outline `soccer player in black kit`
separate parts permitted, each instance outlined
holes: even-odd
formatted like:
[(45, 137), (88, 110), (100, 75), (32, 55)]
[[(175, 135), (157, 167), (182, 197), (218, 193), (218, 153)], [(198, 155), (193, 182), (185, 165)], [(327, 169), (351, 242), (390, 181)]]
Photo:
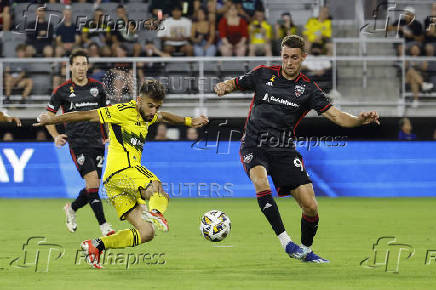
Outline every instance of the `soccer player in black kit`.
[[(102, 134), (104, 130), (99, 123), (92, 122), (65, 123), (65, 134), (59, 134), (54, 125), (45, 126), (53, 138), (56, 146), (63, 146), (68, 142), (72, 158), (81, 176), (86, 181), (86, 187), (82, 189), (77, 197), (71, 204), (67, 203), (64, 208), (66, 215), (66, 223), (67, 229), (71, 232), (75, 232), (77, 228), (76, 217), (76, 211), (89, 203), (100, 226), (100, 230), (104, 236), (115, 233), (110, 224), (106, 222), (100, 197), (98, 192), (104, 159), (105, 151), (105, 147)], [(71, 72), (72, 78), (62, 84), (54, 90), (47, 108), (48, 112), (55, 115), (60, 108), (62, 108), (63, 113), (75, 111), (86, 111), (95, 109), (106, 106), (106, 94), (103, 85), (96, 80), (87, 77), (88, 65), (88, 57), (85, 51), (80, 49), (73, 52), (70, 57)]]
[[(301, 155), (295, 150), (295, 146), (292, 140), (295, 135), (295, 129), (304, 116), (312, 109), (333, 122), (343, 127), (355, 127), (374, 122), (379, 124), (377, 112), (364, 112), (356, 116), (343, 112), (331, 105), (329, 100), (315, 82), (300, 72), (302, 63), (306, 56), (304, 52), (304, 40), (300, 36), (291, 35), (284, 38), (281, 44), (282, 66), (259, 66), (242, 76), (217, 84), (214, 91), (220, 96), (229, 93), (237, 89), (244, 90), (251, 90), (255, 92), (245, 126), (245, 131), (241, 140), (240, 154), (244, 169), (254, 185), (259, 206), (278, 238), (285, 251), (289, 256), (306, 262), (321, 263), (330, 262), (314, 253), (311, 248), (318, 226), (318, 207), (311, 180), (306, 172)], [(280, 196), (292, 195), (302, 209), (301, 228), (301, 247), (293, 242), (285, 230), (277, 205), (271, 195), (271, 189), (267, 178), (269, 174), (272, 178), (273, 182)]]

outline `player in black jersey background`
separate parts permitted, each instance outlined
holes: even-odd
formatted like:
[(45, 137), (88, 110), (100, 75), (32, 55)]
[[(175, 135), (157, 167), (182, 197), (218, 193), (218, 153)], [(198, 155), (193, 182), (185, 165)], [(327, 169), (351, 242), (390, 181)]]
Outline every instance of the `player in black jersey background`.
[[(305, 169), (301, 155), (296, 150), (292, 140), (295, 136), (295, 128), (308, 112), (313, 109), (326, 118), (342, 127), (355, 127), (371, 123), (379, 123), (379, 116), (375, 111), (369, 112), (363, 112), (356, 116), (343, 112), (332, 106), (329, 99), (317, 85), (306, 76), (300, 72), (302, 63), (306, 56), (304, 49), (304, 40), (300, 36), (291, 35), (284, 38), (281, 45), (281, 52), (282, 62), (281, 66), (259, 66), (242, 76), (216, 84), (215, 91), (219, 97), (237, 90), (252, 90), (254, 93), (241, 142), (240, 154), (244, 169), (254, 185), (259, 206), (289, 256), (306, 262), (325, 263), (329, 261), (314, 254), (311, 248), (313, 240), (318, 228), (318, 207), (311, 181)], [(293, 242), (285, 230), (277, 205), (271, 195), (271, 189), (267, 178), (269, 174), (280, 196), (292, 195), (302, 209), (301, 228), (301, 247)]]
[[(93, 122), (77, 122), (79, 123), (65, 124), (65, 134), (59, 134), (54, 125), (48, 125), (46, 128), (53, 138), (57, 147), (63, 146), (68, 142), (72, 158), (81, 176), (86, 181), (86, 187), (82, 189), (76, 199), (71, 203), (65, 204), (66, 222), (67, 229), (71, 232), (75, 232), (77, 228), (76, 217), (76, 211), (89, 203), (99, 224), (102, 234), (106, 236), (115, 233), (110, 224), (106, 222), (100, 197), (98, 193), (105, 153), (105, 147), (103, 139), (104, 130), (99, 123)], [(95, 109), (106, 106), (106, 95), (103, 84), (94, 79), (86, 77), (89, 63), (87, 53), (80, 49), (73, 52), (70, 57), (71, 73), (72, 78), (66, 81), (53, 91), (51, 98), (47, 107), (47, 111), (54, 116), (61, 107), (63, 113), (77, 111), (86, 111)]]

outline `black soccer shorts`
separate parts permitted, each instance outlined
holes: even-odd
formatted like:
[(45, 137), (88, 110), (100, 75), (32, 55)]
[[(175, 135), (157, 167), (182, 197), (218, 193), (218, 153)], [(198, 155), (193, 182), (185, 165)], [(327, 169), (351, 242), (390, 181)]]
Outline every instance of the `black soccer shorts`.
[(242, 148), (240, 152), (241, 160), (245, 171), (249, 177), (250, 169), (260, 165), (266, 168), (267, 172), (271, 177), (279, 196), (285, 196), (290, 195), (290, 191), (301, 185), (312, 183), (310, 178), (306, 171), (301, 153), (291, 149), (284, 151), (275, 151), (262, 149), (262, 148), (253, 147), (251, 148)]
[(88, 173), (93, 171), (97, 171), (98, 177), (101, 178), (103, 165), (105, 156), (105, 151), (104, 147), (100, 148), (70, 148), (70, 152), (77, 169), (80, 174), (82, 178)]

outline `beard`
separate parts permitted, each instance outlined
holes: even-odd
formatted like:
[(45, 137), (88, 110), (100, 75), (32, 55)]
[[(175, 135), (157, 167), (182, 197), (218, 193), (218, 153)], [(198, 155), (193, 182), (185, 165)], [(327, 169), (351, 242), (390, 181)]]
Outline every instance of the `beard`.
[(152, 117), (148, 117), (142, 109), (140, 109), (139, 112), (141, 116), (144, 121), (148, 122), (152, 121), (153, 118)]

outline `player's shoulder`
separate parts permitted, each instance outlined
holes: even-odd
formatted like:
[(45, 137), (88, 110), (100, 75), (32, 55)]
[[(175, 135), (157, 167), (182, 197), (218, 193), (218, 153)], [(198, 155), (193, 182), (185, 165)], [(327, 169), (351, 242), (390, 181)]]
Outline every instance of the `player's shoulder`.
[(272, 74), (279, 76), (280, 74), (280, 65), (275, 65), (271, 66), (265, 65), (259, 65), (252, 69), (252, 72), (261, 76), (262, 75), (268, 75), (268, 76)]
[(53, 90), (53, 95), (59, 92), (59, 93), (64, 91), (64, 90), (69, 88), (72, 84), (72, 82), (70, 78), (69, 80), (68, 80), (61, 84)]
[(306, 75), (300, 72), (300, 73), (296, 79), (295, 78), (295, 83), (299, 83), (312, 89), (321, 90), (322, 92), (322, 90), (314, 80), (310, 78)]
[(90, 78), (88, 78), (88, 83), (91, 85), (95, 85), (103, 87), (103, 83), (93, 78), (88, 77)]

